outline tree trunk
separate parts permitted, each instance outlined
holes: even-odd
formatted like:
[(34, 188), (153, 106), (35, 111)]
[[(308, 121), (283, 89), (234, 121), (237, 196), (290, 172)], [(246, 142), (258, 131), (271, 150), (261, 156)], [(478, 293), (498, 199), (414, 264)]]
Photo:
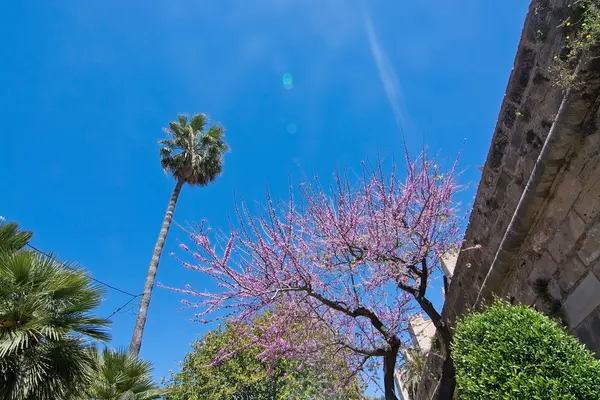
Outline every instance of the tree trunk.
[(394, 375), (399, 347), (394, 347), (391, 351), (384, 356), (384, 363), (383, 367), (384, 377), (384, 386), (385, 400), (398, 400), (395, 388)]
[(148, 270), (146, 280), (138, 314), (136, 320), (133, 336), (130, 343), (129, 350), (129, 354), (137, 358), (139, 354), (141, 346), (143, 333), (147, 317), (147, 313), (151, 298), (158, 266), (166, 238), (171, 224), (174, 211), (184, 181), (178, 180), (173, 190), (166, 212), (157, 242), (156, 242)]
[(439, 386), (437, 400), (453, 400), (456, 385), (455, 376), (455, 369), (453, 361), (451, 354), (447, 354), (442, 367), (442, 374)]
[(452, 400), (454, 393), (456, 384), (455, 377), (455, 370), (451, 351), (452, 335), (448, 326), (442, 319), (441, 315), (437, 311), (429, 300), (423, 297), (415, 297), (422, 309), (430, 318), (436, 329), (436, 334), (444, 349), (445, 357), (442, 368), (442, 373), (438, 390), (437, 400)]
[(439, 338), (444, 349), (445, 357), (442, 367), (442, 374), (439, 385), (437, 397), (438, 400), (452, 400), (453, 398), (456, 385), (455, 374), (455, 369), (453, 361), (451, 349), (452, 335), (447, 325), (443, 323), (440, 327), (438, 327), (436, 332), (438, 337)]

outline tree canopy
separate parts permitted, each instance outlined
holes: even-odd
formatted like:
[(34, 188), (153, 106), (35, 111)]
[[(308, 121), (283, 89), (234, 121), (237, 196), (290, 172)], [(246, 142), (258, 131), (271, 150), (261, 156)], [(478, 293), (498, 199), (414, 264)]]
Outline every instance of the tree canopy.
[[(387, 399), (395, 399), (393, 373), (409, 316), (416, 303), (426, 312), (442, 335), (449, 356), (450, 333), (426, 294), (432, 273), (439, 268), (440, 256), (459, 248), (460, 217), (452, 197), (457, 189), (454, 168), (444, 172), (425, 152), (413, 162), (407, 158), (406, 177), (400, 180), (394, 168), (387, 174), (382, 165), (372, 168), (365, 166), (359, 181), (352, 181), (345, 175), (337, 174), (328, 191), (318, 180), (303, 182), (297, 189), (299, 200), (292, 189), (288, 200), (275, 203), (268, 194), (264, 214), (255, 218), (244, 205), (238, 211), (238, 225), (227, 235), (219, 235), (203, 223), (189, 235), (196, 247), (192, 251), (184, 243), (179, 247), (191, 253), (195, 261), (182, 260), (183, 266), (210, 276), (220, 286), (218, 291), (204, 292), (189, 286), (179, 291), (201, 299), (198, 303), (187, 303), (202, 310), (198, 319), (208, 318), (216, 312), (226, 313), (237, 321), (247, 323), (266, 310), (276, 310), (270, 317), (269, 329), (242, 332), (255, 344), (262, 347), (265, 359), (296, 358), (315, 365), (323, 362), (323, 348), (333, 349), (346, 355), (353, 372), (373, 372), (378, 359), (383, 358), (384, 383)], [(327, 330), (326, 341), (315, 341), (310, 332)], [(292, 328), (301, 320), (304, 331)]]
[[(265, 360), (261, 357), (262, 347), (249, 343), (246, 338), (238, 336), (238, 327), (227, 322), (216, 330), (208, 332), (203, 338), (192, 345), (193, 350), (187, 354), (181, 365), (181, 370), (170, 377), (169, 386), (174, 393), (167, 397), (171, 400), (214, 400), (263, 399), (267, 400), (288, 399), (336, 399), (343, 400), (360, 399), (362, 391), (357, 379), (351, 380), (347, 385), (340, 370), (343, 366), (344, 360), (336, 359), (335, 354), (331, 354), (330, 362), (317, 367), (305, 365), (300, 361), (291, 359)], [(241, 349), (225, 359), (223, 349), (230, 348), (235, 341)], [(256, 321), (259, 326), (263, 321)]]

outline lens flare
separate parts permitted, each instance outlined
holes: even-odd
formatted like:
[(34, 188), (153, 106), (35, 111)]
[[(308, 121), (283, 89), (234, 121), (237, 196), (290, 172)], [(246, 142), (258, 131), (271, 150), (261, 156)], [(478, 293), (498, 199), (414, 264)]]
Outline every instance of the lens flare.
[(288, 123), (286, 128), (287, 132), (292, 135), (296, 134), (298, 129), (296, 124), (292, 123)]
[(283, 86), (285, 89), (289, 90), (293, 88), (293, 78), (291, 74), (289, 73), (285, 73), (282, 78)]

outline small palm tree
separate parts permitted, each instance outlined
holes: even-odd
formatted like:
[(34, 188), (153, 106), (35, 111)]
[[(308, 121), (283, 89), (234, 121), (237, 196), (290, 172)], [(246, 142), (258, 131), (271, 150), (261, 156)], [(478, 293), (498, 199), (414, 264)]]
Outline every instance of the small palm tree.
[(416, 399), (416, 397), (420, 382), (425, 370), (425, 364), (426, 358), (418, 349), (410, 348), (405, 350), (405, 361), (400, 370), (403, 383), (409, 395), (410, 400)]
[(118, 400), (123, 398), (127, 398), (131, 400), (144, 400), (157, 399), (165, 395), (168, 391), (159, 389), (151, 377), (152, 371), (152, 366), (149, 362), (135, 358), (124, 350), (117, 350), (105, 349), (101, 352), (96, 352), (96, 361), (98, 368), (98, 375), (92, 384), (85, 399), (92, 400)]
[(164, 218), (161, 230), (155, 246), (148, 270), (143, 294), (140, 305), (129, 350), (132, 355), (137, 357), (141, 348), (142, 338), (158, 266), (164, 245), (171, 223), (175, 207), (181, 190), (184, 184), (195, 186), (205, 186), (214, 181), (222, 172), (223, 154), (229, 149), (224, 140), (224, 128), (216, 123), (206, 130), (207, 116), (203, 114), (196, 114), (188, 121), (187, 117), (179, 115), (177, 121), (169, 122), (169, 127), (165, 131), (169, 137), (158, 142), (162, 146), (160, 150), (161, 164), (164, 170), (170, 173), (176, 181)]
[(3, 244), (0, 253), (0, 400), (28, 400), (65, 399), (86, 387), (91, 381), (94, 371), (94, 360), (89, 351), (89, 339), (108, 340), (109, 336), (104, 329), (110, 321), (92, 316), (91, 311), (99, 305), (102, 292), (84, 272), (60, 263), (51, 257), (43, 256), (22, 249), (32, 235), (18, 231), (16, 224), (2, 224), (0, 228), (0, 236)]

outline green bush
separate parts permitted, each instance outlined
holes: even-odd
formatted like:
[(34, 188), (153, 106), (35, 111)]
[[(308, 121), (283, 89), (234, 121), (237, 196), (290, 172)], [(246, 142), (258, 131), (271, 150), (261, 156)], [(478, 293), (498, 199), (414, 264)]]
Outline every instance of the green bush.
[(479, 399), (559, 399), (596, 400), (600, 399), (600, 363), (573, 337), (560, 328), (550, 319), (526, 306), (513, 306), (503, 301), (497, 300), (482, 313), (475, 313), (465, 316), (457, 325), (453, 345), (453, 353), (457, 374), (457, 386), (462, 400)]

